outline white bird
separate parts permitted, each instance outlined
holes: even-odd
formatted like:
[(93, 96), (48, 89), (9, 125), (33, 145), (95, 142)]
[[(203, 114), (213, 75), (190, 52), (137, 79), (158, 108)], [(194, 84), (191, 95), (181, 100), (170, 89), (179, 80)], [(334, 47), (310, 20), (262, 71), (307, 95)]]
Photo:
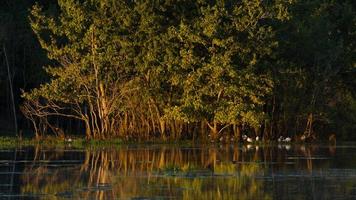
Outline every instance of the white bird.
[(247, 135), (242, 135), (242, 138), (244, 141), (247, 140), (248, 136), (247, 138)]
[(291, 142), (291, 138), (289, 137), (286, 138), (282, 141), (287, 142)]
[(253, 141), (253, 139), (248, 137), (247, 139), (247, 143), (248, 142), (252, 143)]
[(283, 136), (281, 136), (278, 138), (278, 142), (282, 142), (283, 140)]
[(255, 139), (257, 143), (258, 140), (259, 142), (259, 137), (257, 135)]

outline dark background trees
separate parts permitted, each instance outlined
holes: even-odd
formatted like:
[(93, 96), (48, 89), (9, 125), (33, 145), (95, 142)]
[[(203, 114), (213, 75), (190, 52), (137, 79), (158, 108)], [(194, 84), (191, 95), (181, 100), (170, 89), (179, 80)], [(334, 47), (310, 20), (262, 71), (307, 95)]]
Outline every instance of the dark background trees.
[(29, 90), (32, 88), (36, 87), (42, 82), (46, 81), (46, 77), (42, 67), (47, 64), (48, 60), (45, 53), (42, 50), (30, 26), (28, 18), (31, 6), (35, 3), (35, 1), (11, 0), (3, 0), (0, 5), (0, 43), (1, 47), (0, 54), (0, 108), (0, 124), (2, 132), (12, 132), (14, 127), (12, 106), (10, 89), (7, 69), (5, 55), (6, 54), (10, 70), (11, 78), (13, 85), (13, 90), (15, 99), (16, 111), (18, 115), (18, 122), (20, 126), (25, 125), (27, 120), (25, 120), (19, 111), (19, 106), (23, 101), (21, 97), (21, 90)]
[(290, 134), (297, 134), (304, 131), (307, 137), (318, 131), (318, 136), (325, 137), (331, 133), (337, 133), (344, 139), (354, 138), (355, 126), (355, 82), (356, 78), (355, 69), (355, 4), (351, 1), (298, 1), (289, 8), (290, 14), (290, 20), (283, 24), (277, 32), (279, 38), (278, 59), (276, 67), (272, 72), (277, 83), (273, 97), (277, 102), (274, 108), (275, 114), (272, 114), (274, 121), (282, 121), (275, 128)]

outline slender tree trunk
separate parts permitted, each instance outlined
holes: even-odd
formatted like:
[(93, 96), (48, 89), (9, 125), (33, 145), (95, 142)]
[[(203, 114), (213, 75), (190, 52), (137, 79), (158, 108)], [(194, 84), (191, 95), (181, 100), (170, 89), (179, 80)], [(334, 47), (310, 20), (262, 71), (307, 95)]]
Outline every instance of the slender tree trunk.
[(3, 45), (3, 49), (6, 63), (8, 76), (9, 82), (10, 91), (12, 104), (13, 117), (14, 123), (15, 134), (17, 137), (18, 132), (18, 128), (16, 112), (15, 103), (14, 99), (13, 88), (11, 74), (9, 65), (7, 56), (6, 51), (5, 45)]
[(241, 141), (241, 129), (239, 125), (235, 124), (233, 126), (233, 130), (235, 139), (238, 139), (236, 140)]

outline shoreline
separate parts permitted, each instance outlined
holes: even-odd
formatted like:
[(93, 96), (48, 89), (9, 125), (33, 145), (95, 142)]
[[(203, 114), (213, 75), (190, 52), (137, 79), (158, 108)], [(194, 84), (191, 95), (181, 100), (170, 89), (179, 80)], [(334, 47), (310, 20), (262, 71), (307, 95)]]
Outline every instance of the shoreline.
[(21, 138), (14, 136), (0, 136), (0, 148), (11, 148), (31, 146), (35, 146), (62, 147), (80, 148), (95, 147), (109, 147), (127, 145), (165, 145), (176, 146), (174, 145), (182, 146), (189, 145), (187, 146), (204, 145), (230, 145), (249, 146), (249, 145), (261, 147), (269, 146), (288, 145), (323, 145), (334, 146), (338, 144), (346, 144), (348, 143), (353, 144), (350, 141), (346, 142), (337, 142), (336, 144), (325, 141), (303, 142), (285, 142), (269, 141), (265, 142), (261, 141), (257, 142), (242, 142), (238, 141), (230, 142), (212, 142), (200, 140), (179, 140), (175, 141), (169, 140), (165, 141), (160, 139), (145, 141), (126, 141), (118, 138), (104, 139), (92, 139), (88, 140), (84, 138), (80, 137), (74, 137), (60, 138), (53, 136), (49, 136), (39, 139), (28, 137)]

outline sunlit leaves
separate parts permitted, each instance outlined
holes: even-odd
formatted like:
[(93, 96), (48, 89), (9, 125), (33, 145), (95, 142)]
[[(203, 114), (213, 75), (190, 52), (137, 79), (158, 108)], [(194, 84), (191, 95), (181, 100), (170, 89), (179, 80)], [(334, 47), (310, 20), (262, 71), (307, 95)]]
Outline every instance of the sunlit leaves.
[[(140, 106), (145, 109), (140, 110), (141, 114), (152, 117), (153, 107), (160, 124), (163, 119), (178, 120), (186, 122), (214, 122), (224, 126), (231, 124), (244, 124), (256, 128), (266, 116), (262, 108), (273, 89), (272, 78), (262, 73), (263, 69), (273, 66), (268, 61), (278, 44), (272, 24), (264, 21), (276, 22), (281, 20), (285, 3), (281, 4), (277, 14), (275, 10), (277, 4), (257, 0), (220, 2), (201, 1), (180, 3), (175, 1), (162, 4), (155, 1), (120, 1), (120, 4), (110, 1), (101, 1), (97, 0), (82, 2), (71, 0), (60, 0), (59, 4), (60, 10), (55, 17), (41, 10), (39, 6), (33, 7), (31, 19), (32, 26), (50, 57), (59, 64), (47, 69), (52, 76), (52, 81), (33, 92), (48, 98), (53, 98), (65, 103), (73, 101), (84, 103), (103, 100), (114, 96), (128, 85), (139, 89), (140, 93), (133, 93), (130, 100), (120, 101), (120, 107), (112, 110), (134, 110)], [(121, 113), (110, 113), (110, 116), (120, 116)], [(75, 98), (79, 96), (87, 98)]]
[(261, 59), (272, 54), (272, 50), (277, 44), (272, 27), (260, 23), (260, 19), (268, 15), (268, 5), (264, 5), (259, 1), (245, 1), (237, 3), (227, 6), (219, 4), (199, 7), (199, 13), (193, 20), (181, 22), (180, 26), (169, 32), (173, 47), (172, 51), (178, 52), (181, 59), (180, 63), (172, 59), (166, 63), (174, 62), (177, 69), (173, 70), (170, 81), (173, 85), (182, 87), (182, 97), (176, 100), (173, 109), (168, 109), (167, 115), (179, 116), (188, 121), (216, 121), (222, 124), (237, 123), (246, 123), (252, 126), (257, 126), (263, 119), (261, 106), (265, 103), (265, 98), (271, 93), (272, 83), (267, 76), (262, 76), (255, 71), (262, 65)]

